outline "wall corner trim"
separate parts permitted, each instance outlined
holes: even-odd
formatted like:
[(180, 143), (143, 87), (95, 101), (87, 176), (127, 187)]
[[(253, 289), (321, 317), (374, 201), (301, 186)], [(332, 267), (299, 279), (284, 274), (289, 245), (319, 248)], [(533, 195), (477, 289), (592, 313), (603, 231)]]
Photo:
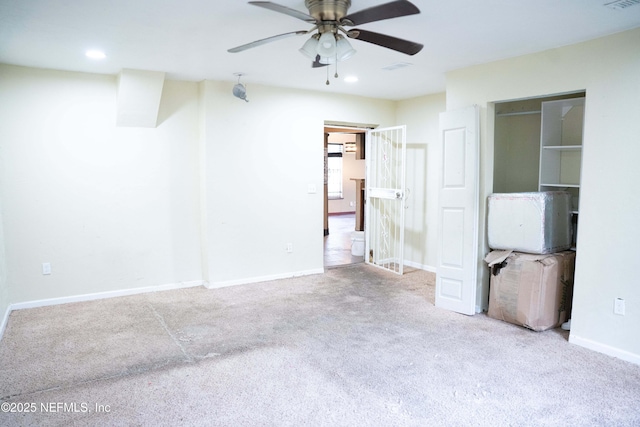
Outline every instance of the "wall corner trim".
[(12, 310), (12, 309), (11, 305), (9, 305), (6, 310), (4, 314), (0, 323), (0, 342), (1, 342), (8, 323), (9, 317)]

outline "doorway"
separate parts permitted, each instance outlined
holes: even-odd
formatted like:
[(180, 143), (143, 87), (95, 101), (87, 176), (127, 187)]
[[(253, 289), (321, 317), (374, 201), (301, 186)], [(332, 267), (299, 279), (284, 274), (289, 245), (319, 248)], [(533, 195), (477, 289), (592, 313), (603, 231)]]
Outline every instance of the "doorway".
[(364, 228), (364, 192), (365, 170), (365, 137), (367, 130), (376, 126), (354, 126), (346, 125), (324, 124), (325, 162), (324, 233), (324, 268), (333, 267), (364, 262), (364, 257), (352, 254), (352, 247), (354, 238), (361, 238), (355, 232), (362, 232)]

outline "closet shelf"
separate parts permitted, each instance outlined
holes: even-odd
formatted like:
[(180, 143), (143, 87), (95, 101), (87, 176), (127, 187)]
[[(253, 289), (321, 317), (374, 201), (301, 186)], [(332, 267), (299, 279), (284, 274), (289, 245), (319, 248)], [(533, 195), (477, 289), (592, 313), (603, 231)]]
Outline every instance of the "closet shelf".
[(553, 146), (543, 146), (542, 148), (546, 150), (550, 150), (567, 151), (581, 150), (583, 146), (579, 145), (555, 145)]
[(548, 187), (567, 188), (580, 188), (580, 185), (578, 184), (555, 183), (542, 183), (541, 182), (540, 187)]

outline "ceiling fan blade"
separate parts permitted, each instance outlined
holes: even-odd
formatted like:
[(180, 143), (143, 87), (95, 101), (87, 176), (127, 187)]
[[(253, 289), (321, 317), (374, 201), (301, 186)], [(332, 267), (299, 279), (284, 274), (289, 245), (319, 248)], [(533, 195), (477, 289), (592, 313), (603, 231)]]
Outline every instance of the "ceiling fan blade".
[(424, 45), (414, 42), (405, 40), (379, 33), (368, 31), (367, 30), (353, 29), (346, 34), (351, 38), (374, 44), (394, 50), (410, 55), (414, 55), (421, 51)]
[(328, 66), (328, 64), (322, 64), (320, 61), (321, 57), (318, 54), (312, 64), (312, 68), (318, 68)]
[(341, 21), (342, 25), (350, 26), (388, 19), (420, 13), (420, 10), (410, 2), (406, 0), (397, 0), (391, 2), (368, 8), (345, 16)]
[(289, 37), (296, 35), (301, 35), (309, 33), (305, 29), (300, 31), (290, 32), (254, 41), (250, 43), (235, 47), (227, 50), (231, 53), (236, 53), (268, 43)]
[(315, 18), (303, 12), (284, 6), (274, 3), (266, 1), (250, 1), (249, 4), (267, 9), (294, 17), (310, 23), (315, 23)]

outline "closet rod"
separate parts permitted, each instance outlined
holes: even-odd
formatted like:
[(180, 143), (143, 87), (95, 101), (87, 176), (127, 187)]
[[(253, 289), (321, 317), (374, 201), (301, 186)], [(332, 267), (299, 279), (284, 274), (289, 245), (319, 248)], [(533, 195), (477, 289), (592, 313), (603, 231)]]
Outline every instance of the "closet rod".
[(540, 114), (542, 110), (534, 110), (532, 111), (510, 112), (508, 113), (498, 113), (495, 115), (499, 117), (512, 116), (523, 115), (536, 114)]

